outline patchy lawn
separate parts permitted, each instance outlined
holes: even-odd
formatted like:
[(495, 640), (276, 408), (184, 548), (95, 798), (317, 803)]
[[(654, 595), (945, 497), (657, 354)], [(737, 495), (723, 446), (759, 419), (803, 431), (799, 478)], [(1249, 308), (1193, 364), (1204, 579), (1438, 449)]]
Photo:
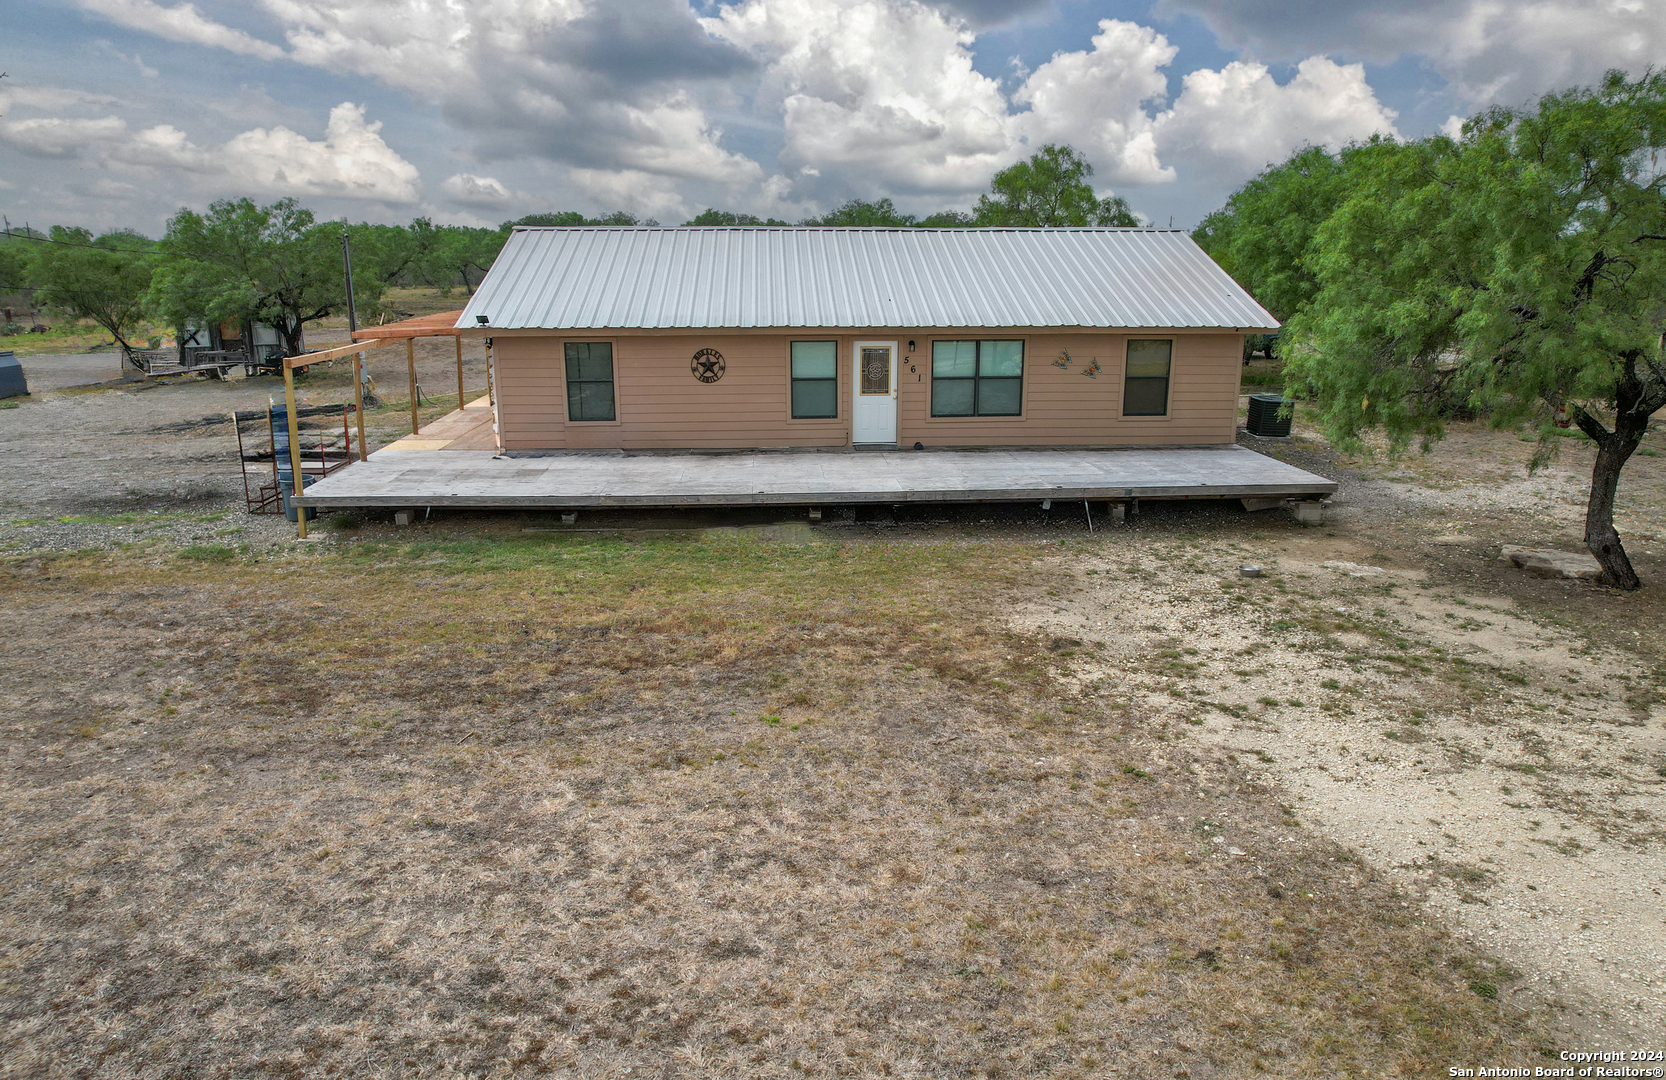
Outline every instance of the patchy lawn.
[[(0, 848), (0, 1051), (8, 1074), (86, 1076), (764, 1075), (1049, 1076), (1428, 1075), (1450, 1063), (1542, 1061), (1549, 1021), (1509, 998), (1516, 973), (1450, 936), (1405, 889), (1306, 825), (1238, 752), (1168, 732), (1143, 690), (1159, 657), (1124, 658), (1106, 641), (1012, 621), (1051, 591), (1066, 608), (1087, 566), (1035, 537), (969, 539), (946, 529), (889, 542), (866, 534), (794, 544), (737, 537), (617, 539), (497, 531), (484, 537), (338, 544), (262, 558), (228, 548), (8, 556), (0, 566), (0, 710), (8, 735)], [(1088, 559), (1126, 555), (1139, 540), (1132, 531), (1069, 541)]]

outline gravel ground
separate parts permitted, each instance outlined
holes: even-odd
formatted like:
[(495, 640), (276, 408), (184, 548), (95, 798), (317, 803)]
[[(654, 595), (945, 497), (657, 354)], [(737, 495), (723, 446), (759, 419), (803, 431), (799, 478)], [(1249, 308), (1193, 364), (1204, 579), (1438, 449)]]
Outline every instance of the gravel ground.
[[(114, 380), (74, 390), (108, 372), (113, 353), (50, 355), (24, 358), (33, 395), (0, 412), (0, 550), (97, 548), (150, 540), (180, 546), (210, 542), (267, 546), (291, 541), (294, 528), (280, 517), (247, 515), (231, 411), (258, 411), (282, 397), (282, 381), (274, 377), (146, 381)], [(455, 355), (449, 339), (418, 342), (418, 378), (425, 387), (455, 388)], [(340, 403), (351, 392), (350, 368), (341, 363), (310, 374), (298, 389), (302, 404)], [(384, 400), (402, 400), (407, 382), (403, 349), (388, 347), (372, 351), (369, 369)], [(402, 408), (367, 417), (372, 447), (405, 433)], [(484, 384), (484, 363), (478, 342), (465, 347), (465, 380), (472, 394)], [(325, 347), (333, 335), (326, 330), (314, 344)]]
[(108, 382), (122, 379), (124, 375), (119, 356), (115, 351), (104, 352), (26, 355), (19, 356), (31, 394), (37, 396), (61, 389)]

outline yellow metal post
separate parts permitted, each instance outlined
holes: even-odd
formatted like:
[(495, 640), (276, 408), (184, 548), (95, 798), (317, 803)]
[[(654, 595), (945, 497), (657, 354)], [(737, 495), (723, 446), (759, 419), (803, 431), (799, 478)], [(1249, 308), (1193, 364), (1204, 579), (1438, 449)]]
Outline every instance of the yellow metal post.
[(412, 431), (413, 435), (418, 433), (419, 428), (418, 398), (414, 362), (414, 339), (406, 338), (406, 344), (409, 378)]
[(289, 436), (289, 445), (292, 469), (292, 504), (297, 511), (298, 535), (304, 540), (307, 536), (306, 509), (295, 504), (293, 499), (300, 496), (304, 488), (298, 433), (298, 422), (293, 370), (286, 357), (284, 364), (285, 396)]
[(459, 396), (459, 410), (466, 408), (463, 365), (463, 353), (460, 333), (455, 336), (456, 348), (456, 359), (457, 381)]
[(363, 369), (364, 353), (360, 351), (353, 354), (353, 372), (355, 391), (355, 411), (358, 441), (358, 455), (361, 462), (367, 460), (367, 450), (365, 440), (365, 429), (363, 413)]

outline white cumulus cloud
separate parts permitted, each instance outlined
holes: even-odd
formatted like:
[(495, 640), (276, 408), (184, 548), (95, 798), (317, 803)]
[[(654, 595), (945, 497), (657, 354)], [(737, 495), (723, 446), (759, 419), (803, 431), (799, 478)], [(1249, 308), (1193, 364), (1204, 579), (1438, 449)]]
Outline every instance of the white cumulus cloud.
[(1449, 82), (1459, 98), (1472, 104), (1520, 104), (1545, 91), (1598, 81), (1609, 67), (1638, 73), (1666, 56), (1666, 5), (1654, 0), (1375, 0), (1369, 4), (1328, 0), (1159, 0), (1157, 10), (1166, 16), (1184, 13), (1199, 16), (1227, 44), (1268, 60), (1292, 60), (1317, 53), (1382, 62), (1414, 55)]
[(176, 41), (213, 47), (266, 60), (282, 59), (285, 51), (278, 46), (204, 17), (191, 2), (167, 8), (150, 0), (80, 0), (81, 6), (118, 24)]
[[(1301, 54), (1291, 77), (1251, 58), (1184, 73), (1172, 100), (1168, 88), (1179, 49), (1151, 26), (1107, 17), (1085, 43), (1077, 38), (1029, 71), (1015, 62), (995, 77), (978, 70), (979, 33), (1007, 11), (998, 0), (733, 0), (715, 5), (684, 0), (256, 0), (251, 8), (282, 46), (214, 19), (225, 7), (174, 0), (76, 0), (85, 9), (144, 32), (269, 60), (287, 59), (292, 78), (309, 69), (367, 76), (437, 114), (447, 155), (436, 193), (453, 206), (495, 211), (535, 202), (525, 191), (543, 181), (536, 203), (596, 211), (620, 208), (667, 218), (709, 205), (787, 217), (822, 211), (851, 197), (893, 197), (909, 211), (969, 205), (995, 172), (1052, 141), (1074, 144), (1095, 166), (1100, 192), (1159, 202), (1214, 197), (1305, 142), (1331, 145), (1395, 129), (1396, 113), (1377, 98), (1362, 67), (1317, 47)], [(355, 105), (337, 107), (322, 141), (303, 136), (293, 107), (274, 101), (236, 114), (228, 141), (198, 146), (186, 134), (194, 125), (164, 113), (128, 128), (117, 105), (84, 101), (0, 118), (0, 139), (38, 158), (102, 155), (135, 168), (175, 169), (207, 191), (371, 200), (398, 207), (424, 207), (419, 174)], [(1428, 45), (1480, 79), (1500, 41), (1544, 39), (1559, 12), (1602, 8), (1607, 24), (1636, 30), (1615, 48), (1648, 50), (1659, 15), (1639, 0), (1451, 0), (1448, 40)], [(1291, 31), (1347, 21), (1319, 0), (1160, 0), (1225, 26), (1279, 22)], [(1437, 0), (1385, 0), (1351, 17), (1397, 35), (1403, 19), (1445, 11)], [(1506, 9), (1527, 14), (1507, 27)]]
[[(28, 128), (25, 136), (50, 147), (74, 134), (91, 143), (88, 133), (74, 124), (95, 124), (102, 160), (129, 173), (133, 168), (152, 169), (173, 182), (186, 177), (210, 193), (258, 196), (335, 197), (403, 205), (417, 202), (422, 192), (418, 170), (380, 139), (380, 123), (367, 123), (362, 107), (346, 102), (332, 109), (323, 140), (312, 140), (286, 127), (256, 128), (239, 134), (219, 145), (196, 146), (184, 131), (164, 123), (130, 134), (120, 119), (87, 122), (60, 120), (49, 139), (44, 128)], [(19, 125), (45, 123), (24, 120)], [(9, 127), (0, 133), (13, 137)]]
[(1013, 97), (1032, 109), (1021, 125), (1032, 144), (1068, 141), (1095, 162), (1099, 176), (1108, 181), (1141, 184), (1173, 181), (1175, 170), (1159, 161), (1152, 116), (1147, 107), (1165, 103), (1167, 80), (1162, 70), (1172, 62), (1178, 50), (1154, 30), (1128, 22), (1102, 19), (1090, 50), (1057, 54), (1032, 72)]
[(572, 169), (568, 173), (569, 182), (596, 205), (626, 210), (644, 217), (674, 221), (687, 216), (688, 210), (675, 178), (636, 170), (614, 170)]
[(464, 173), (458, 173), (441, 182), (440, 189), (460, 202), (469, 205), (493, 207), (502, 205), (510, 201), (513, 196), (506, 186), (495, 178)]
[(779, 109), (785, 145), (778, 162), (803, 190), (856, 191), (869, 196), (886, 192), (958, 192), (967, 189), (969, 176), (984, 177), (1012, 157), (1015, 123), (999, 83), (972, 69), (974, 34), (937, 10), (918, 3), (882, 0), (830, 3), (819, 0), (745, 0), (702, 22), (711, 33), (751, 51), (766, 65), (758, 97), (761, 107)]
[(344, 102), (331, 110), (323, 141), (313, 141), (285, 127), (249, 130), (228, 140), (223, 149), (234, 176), (258, 190), (302, 196), (319, 195), (367, 199), (396, 203), (414, 203), (419, 199), (421, 188), (418, 169), (387, 145), (380, 135), (381, 122), (366, 122), (364, 107)]
[(74, 157), (125, 138), (127, 134), (126, 122), (114, 115), (100, 118), (40, 117), (0, 122), (0, 138), (35, 156), (48, 157)]
[(1263, 64), (1234, 61), (1219, 71), (1201, 70), (1187, 74), (1174, 108), (1157, 119), (1157, 142), (1165, 154), (1193, 161), (1201, 159), (1233, 164), (1248, 173), (1285, 158), (1304, 143), (1333, 147), (1378, 133), (1394, 136), (1396, 113), (1381, 104), (1366, 81), (1363, 65), (1339, 65), (1324, 57), (1311, 57), (1299, 63), (1296, 76), (1281, 87)]
[(860, 0), (834, 5), (817, 0), (743, 0), (705, 21), (712, 32), (749, 49), (766, 63), (757, 107), (779, 109), (784, 144), (769, 195), (776, 200), (887, 194), (965, 198), (986, 188), (990, 174), (1053, 141), (1073, 144), (1096, 166), (1095, 181), (1121, 189), (1174, 182), (1179, 164), (1219, 185), (1233, 186), (1303, 143), (1334, 145), (1380, 132), (1393, 134), (1395, 114), (1377, 99), (1361, 67), (1310, 56), (1282, 86), (1264, 65), (1242, 62), (1186, 74), (1177, 100), (1168, 101), (1168, 71), (1179, 51), (1161, 33), (1129, 21), (1102, 19), (1086, 50), (1057, 52), (1010, 91), (972, 68), (973, 33), (940, 11), (909, 0)]

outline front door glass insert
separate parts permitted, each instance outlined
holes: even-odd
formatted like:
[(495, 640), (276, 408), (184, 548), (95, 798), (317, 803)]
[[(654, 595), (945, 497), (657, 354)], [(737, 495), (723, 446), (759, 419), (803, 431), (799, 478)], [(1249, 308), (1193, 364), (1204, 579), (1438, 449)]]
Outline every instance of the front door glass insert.
[(860, 392), (864, 395), (889, 395), (891, 391), (891, 349), (887, 347), (863, 347), (861, 351), (861, 371)]

